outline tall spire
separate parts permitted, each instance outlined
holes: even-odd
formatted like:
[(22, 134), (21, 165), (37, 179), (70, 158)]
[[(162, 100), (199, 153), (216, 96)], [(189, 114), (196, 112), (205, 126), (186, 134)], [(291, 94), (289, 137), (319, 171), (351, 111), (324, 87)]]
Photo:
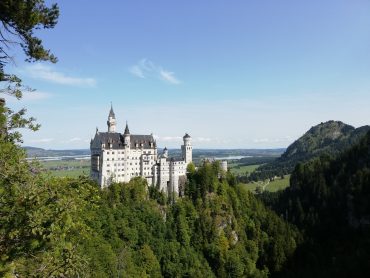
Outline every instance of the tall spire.
[(115, 118), (115, 114), (113, 110), (112, 101), (111, 103), (111, 108), (109, 113), (109, 117)]
[(124, 135), (129, 135), (130, 133), (128, 126), (128, 124), (126, 120), (126, 125), (124, 133)]
[(116, 132), (116, 120), (115, 115), (113, 109), (112, 102), (111, 104), (111, 108), (109, 114), (107, 123), (108, 127), (108, 132), (114, 132), (112, 133)]

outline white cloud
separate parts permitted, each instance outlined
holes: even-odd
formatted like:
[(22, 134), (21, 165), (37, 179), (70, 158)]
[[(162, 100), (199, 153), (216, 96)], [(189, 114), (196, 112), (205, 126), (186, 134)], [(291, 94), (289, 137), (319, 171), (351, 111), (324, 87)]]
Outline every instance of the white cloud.
[(68, 76), (61, 72), (56, 71), (49, 66), (44, 65), (40, 63), (36, 63), (36, 64), (26, 67), (26, 72), (33, 78), (44, 80), (55, 83), (60, 84), (66, 85), (70, 85), (86, 87), (92, 87), (96, 86), (96, 80), (93, 78), (84, 78)]
[(278, 138), (258, 138), (253, 140), (254, 143), (264, 143), (268, 142), (272, 143), (285, 142), (289, 142), (293, 141), (293, 138), (290, 136), (284, 136), (286, 137)]
[(182, 141), (182, 137), (180, 136), (163, 136), (153, 135), (154, 139), (158, 142), (180, 142)]
[(193, 139), (193, 142), (211, 142), (212, 140), (211, 138), (201, 137), (197, 137)]
[(30, 142), (35, 143), (46, 143), (54, 141), (54, 138), (40, 138), (42, 139), (38, 139), (30, 140)]
[(258, 139), (254, 139), (253, 142), (256, 143), (263, 143), (271, 141), (267, 138), (256, 138)]
[(168, 142), (174, 142), (181, 141), (182, 139), (182, 137), (176, 136), (166, 136), (164, 137), (159, 137), (158, 140)]
[(70, 142), (75, 142), (82, 141), (84, 140), (78, 137), (75, 137), (68, 140)]
[(61, 140), (60, 143), (67, 143), (71, 144), (82, 143), (86, 143), (90, 142), (90, 140), (81, 138), (79, 137), (74, 137), (69, 139), (63, 140)]
[(175, 77), (173, 72), (166, 71), (162, 69), (161, 69), (159, 73), (161, 77), (161, 79), (172, 84), (178, 84), (181, 82)]
[(152, 77), (157, 78), (166, 82), (172, 84), (176, 85), (181, 83), (181, 81), (175, 77), (175, 73), (164, 69), (160, 66), (155, 65), (152, 61), (145, 59), (141, 59), (137, 64), (130, 67), (129, 69), (130, 73), (137, 77), (142, 78), (148, 78)]
[(145, 78), (144, 74), (140, 67), (137, 65), (133, 65), (135, 66), (132, 66), (129, 70), (131, 73), (137, 77), (141, 78)]

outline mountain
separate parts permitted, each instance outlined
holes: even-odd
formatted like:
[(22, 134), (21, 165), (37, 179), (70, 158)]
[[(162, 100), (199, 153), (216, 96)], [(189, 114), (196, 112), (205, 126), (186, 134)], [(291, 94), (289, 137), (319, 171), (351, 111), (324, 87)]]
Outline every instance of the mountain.
[(304, 162), (324, 154), (335, 156), (344, 150), (349, 148), (360, 140), (370, 130), (370, 126), (365, 126), (357, 128), (339, 121), (327, 121), (329, 122), (321, 123), (311, 128), (301, 137), (290, 145), (284, 153), (279, 158), (272, 162), (258, 168), (256, 172), (250, 178), (257, 179), (262, 179), (285, 174), (291, 173), (298, 162)]
[(89, 149), (85, 149), (65, 150), (48, 150), (41, 148), (26, 146), (22, 148), (26, 151), (28, 157), (45, 157), (66, 156), (71, 156), (86, 155), (90, 155), (90, 151)]
[(329, 122), (322, 123), (313, 127), (300, 138), (290, 145), (282, 156), (277, 160), (280, 162), (287, 162), (289, 163), (299, 161), (305, 161), (313, 157), (318, 156), (323, 153), (336, 154), (347, 148), (356, 142), (370, 130), (370, 126), (366, 126), (356, 129), (352, 126), (343, 123), (339, 121), (327, 121)]

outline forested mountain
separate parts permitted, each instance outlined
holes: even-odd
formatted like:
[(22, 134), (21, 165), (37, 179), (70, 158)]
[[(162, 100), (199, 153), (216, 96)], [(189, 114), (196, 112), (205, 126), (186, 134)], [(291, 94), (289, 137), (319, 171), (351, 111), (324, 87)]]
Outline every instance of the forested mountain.
[(359, 141), (370, 129), (370, 126), (365, 126), (357, 128), (343, 123), (339, 121), (330, 121), (314, 126), (301, 137), (290, 145), (284, 153), (279, 158), (272, 162), (259, 167), (256, 172), (251, 175), (251, 179), (263, 179), (275, 176), (279, 176), (291, 173), (298, 162), (304, 162), (324, 154), (331, 155), (329, 156), (337, 155)]
[(289, 270), (282, 276), (303, 277), (364, 277), (365, 273), (370, 273), (370, 141), (370, 131), (360, 142), (334, 159), (327, 155), (316, 158), (304, 164), (298, 164), (292, 174), (290, 187), (279, 193), (263, 193), (261, 197), (268, 205), (290, 222), (295, 224), (305, 236), (305, 242), (298, 250)]
[(188, 184), (185, 189), (184, 196), (173, 203), (154, 188), (148, 188), (145, 180), (138, 178), (127, 183), (115, 184), (103, 190), (90, 180), (82, 177), (77, 179), (61, 178), (51, 178), (39, 173), (37, 164), (25, 161), (25, 152), (14, 143), (0, 141), (0, 276), (11, 277), (264, 277), (282, 270), (286, 262), (293, 254), (301, 238), (299, 231), (279, 217), (243, 187), (235, 184), (235, 179), (231, 174), (222, 172), (218, 163), (207, 163), (198, 169), (189, 168)]

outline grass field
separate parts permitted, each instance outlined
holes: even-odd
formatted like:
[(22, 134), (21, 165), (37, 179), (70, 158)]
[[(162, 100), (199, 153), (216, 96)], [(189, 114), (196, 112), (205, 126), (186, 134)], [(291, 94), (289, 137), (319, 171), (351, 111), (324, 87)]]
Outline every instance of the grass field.
[[(246, 183), (244, 184), (246, 188), (250, 191), (255, 193), (257, 188), (260, 187), (260, 189), (265, 190), (272, 192), (276, 192), (276, 191), (284, 189), (289, 186), (290, 175), (286, 175), (283, 179), (278, 178), (273, 181), (267, 181), (269, 180), (256, 182)], [(259, 167), (261, 165), (250, 165), (246, 166), (240, 165), (236, 162), (233, 162), (228, 165), (229, 168), (232, 173), (237, 176), (237, 175), (241, 175), (245, 176), (246, 174), (249, 175)]]
[(268, 184), (265, 189), (266, 190), (272, 192), (276, 192), (276, 191), (284, 189), (289, 186), (290, 176), (291, 175), (286, 175), (285, 174), (284, 179), (279, 179), (281, 178), (276, 179)]
[(275, 192), (279, 190), (282, 190), (289, 186), (290, 175), (285, 175), (283, 179), (278, 178), (273, 181), (263, 181), (255, 182), (244, 184), (246, 188), (250, 191), (254, 193), (256, 192), (257, 187), (259, 187), (263, 190), (265, 190), (271, 192)]
[(62, 177), (77, 177), (81, 175), (90, 175), (90, 160), (57, 160), (55, 161), (44, 161), (40, 162), (41, 166), (46, 170), (53, 176)]
[(235, 175), (246, 175), (247, 171), (248, 173), (248, 175), (254, 171), (261, 165), (255, 165), (241, 166), (237, 164), (230, 164), (229, 167), (231, 172)]

